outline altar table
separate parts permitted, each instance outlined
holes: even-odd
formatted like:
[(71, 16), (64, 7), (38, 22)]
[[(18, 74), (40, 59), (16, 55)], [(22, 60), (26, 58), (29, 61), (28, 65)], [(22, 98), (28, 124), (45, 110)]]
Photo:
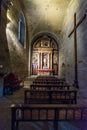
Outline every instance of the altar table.
[(53, 71), (52, 69), (38, 69), (38, 75), (51, 75)]

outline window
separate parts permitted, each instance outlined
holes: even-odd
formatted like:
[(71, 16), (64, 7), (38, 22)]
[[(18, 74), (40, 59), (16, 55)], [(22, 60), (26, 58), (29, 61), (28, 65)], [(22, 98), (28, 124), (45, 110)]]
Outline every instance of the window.
[(0, 0), (0, 23), (1, 21), (1, 8), (2, 0)]
[(24, 46), (22, 47), (25, 47), (26, 39), (26, 28), (25, 19), (23, 13), (20, 13), (19, 17), (18, 30), (18, 38), (19, 42)]

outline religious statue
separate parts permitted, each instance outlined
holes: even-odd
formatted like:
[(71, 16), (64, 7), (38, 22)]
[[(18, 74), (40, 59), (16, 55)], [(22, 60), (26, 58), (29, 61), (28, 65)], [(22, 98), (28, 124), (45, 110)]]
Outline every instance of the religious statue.
[(47, 54), (44, 54), (43, 61), (43, 69), (48, 69), (47, 62), (48, 62), (47, 58)]

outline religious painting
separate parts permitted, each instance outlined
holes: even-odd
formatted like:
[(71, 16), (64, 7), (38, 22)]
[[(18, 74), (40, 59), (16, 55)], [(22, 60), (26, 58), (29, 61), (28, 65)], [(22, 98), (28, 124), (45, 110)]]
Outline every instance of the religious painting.
[(57, 64), (58, 60), (57, 55), (54, 55), (53, 59), (53, 63), (56, 64)]
[(38, 53), (34, 52), (32, 56), (32, 72), (35, 76), (37, 74), (38, 64)]
[(53, 65), (54, 75), (57, 75), (58, 73), (58, 52), (56, 51), (54, 51), (53, 60)]
[(50, 42), (48, 40), (44, 40), (42, 41), (41, 42), (41, 47), (49, 47), (50, 46)]
[(33, 65), (34, 64), (38, 64), (38, 53), (33, 53), (32, 60)]

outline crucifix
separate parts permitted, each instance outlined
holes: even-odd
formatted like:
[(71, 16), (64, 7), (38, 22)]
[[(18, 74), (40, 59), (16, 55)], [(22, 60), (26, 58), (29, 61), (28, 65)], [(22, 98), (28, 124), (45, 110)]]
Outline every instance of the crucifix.
[(86, 17), (86, 14), (84, 14), (84, 15), (77, 24), (76, 17), (76, 12), (74, 15), (74, 28), (68, 36), (69, 38), (74, 32), (74, 57), (75, 67), (74, 65), (75, 69), (75, 73), (74, 86), (77, 88), (79, 88), (78, 83), (78, 70), (77, 57), (77, 29), (82, 22), (83, 22)]
[(1, 8), (2, 0), (0, 0), (0, 23), (1, 21)]

